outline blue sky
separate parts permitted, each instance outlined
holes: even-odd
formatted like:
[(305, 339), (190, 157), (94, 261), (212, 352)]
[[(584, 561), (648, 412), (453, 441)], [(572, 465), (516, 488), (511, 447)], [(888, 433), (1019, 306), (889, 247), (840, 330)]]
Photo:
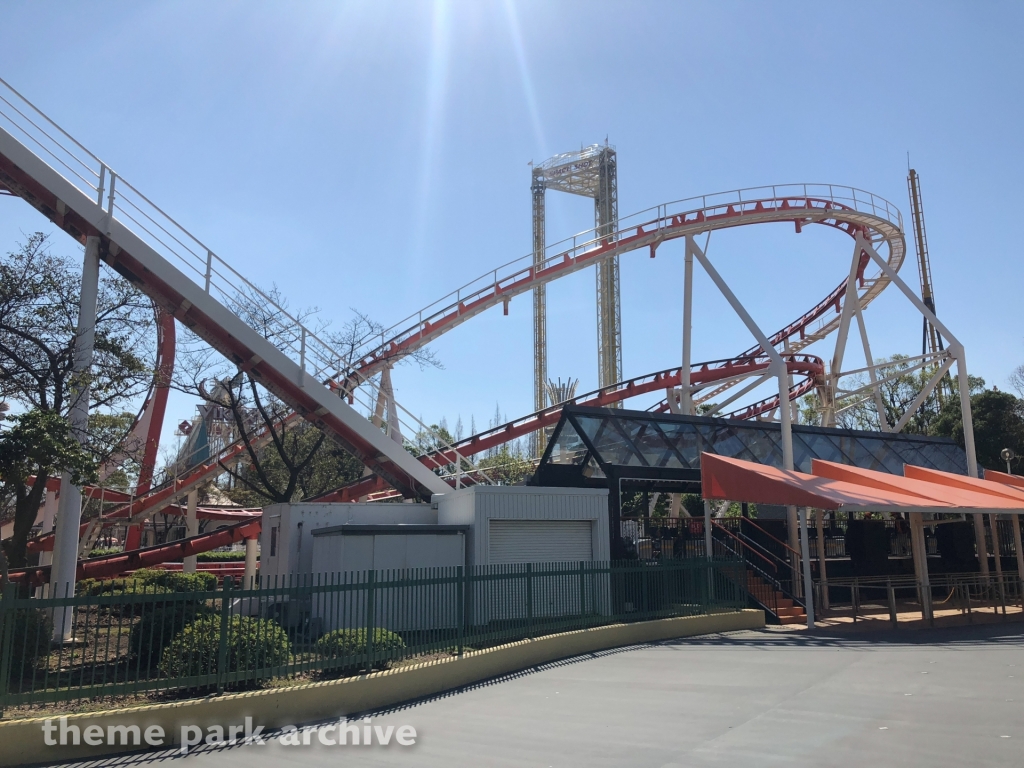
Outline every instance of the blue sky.
[[(1022, 113), (1020, 33), (1024, 7), (1016, 3), (528, 2), (524, 0), (441, 2), (37, 3), (8, 0), (0, 6), (0, 75), (257, 284), (276, 284), (295, 306), (316, 306), (340, 324), (354, 307), (388, 325), (530, 248), (530, 162), (608, 139), (619, 151), (619, 214), (698, 194), (773, 183), (829, 182), (860, 187), (889, 199), (907, 215), (907, 151), (921, 176), (939, 314), (966, 345), (970, 370), (1003, 389), (1009, 372), (1024, 360), (1024, 336), (1016, 312), (1022, 275), (1014, 191), (1024, 174), (1019, 139)], [(486, 423), (498, 404), (510, 418), (532, 410), (531, 301), (527, 295), (513, 300), (508, 318), (495, 308), (434, 344), (445, 370), (399, 369), (394, 376), (398, 400), (426, 419)], [(789, 224), (714, 235), (708, 254), (763, 328), (774, 331), (815, 303), (843, 278), (851, 251), (849, 238), (830, 230), (796, 235)], [(655, 261), (640, 251), (622, 258), (624, 372), (629, 377), (679, 364), (683, 247), (664, 245)], [(589, 270), (549, 287), (549, 374), (581, 378), (581, 391), (597, 386), (594, 277)], [(697, 277), (694, 360), (724, 358), (751, 346), (751, 339), (702, 275)], [(865, 313), (876, 356), (920, 352), (920, 318), (891, 290)], [(552, 241), (593, 226), (591, 201), (549, 194), (548, 235)], [(0, 198), (0, 248), (10, 250), (22, 234), (49, 224), (19, 200)], [(167, 424), (190, 415), (192, 404), (177, 397)], [(72, 253), (74, 244), (58, 232), (54, 246)], [(911, 260), (902, 274), (915, 287), (918, 273)]]

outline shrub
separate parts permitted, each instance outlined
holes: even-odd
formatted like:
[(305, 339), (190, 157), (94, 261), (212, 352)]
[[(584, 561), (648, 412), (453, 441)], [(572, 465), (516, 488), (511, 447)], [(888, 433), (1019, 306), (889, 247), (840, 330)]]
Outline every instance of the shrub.
[(213, 611), (197, 600), (177, 600), (147, 604), (140, 612), (140, 620), (132, 627), (129, 639), (129, 649), (132, 659), (136, 661), (140, 669), (149, 669), (159, 662), (163, 649), (188, 625), (200, 617), (208, 615)]
[(110, 555), (123, 553), (123, 549), (119, 548), (94, 548), (87, 557), (92, 558), (104, 557)]
[[(367, 634), (364, 628), (358, 629), (340, 629), (327, 633), (318, 640), (316, 646), (317, 654), (323, 659), (329, 660), (338, 659), (353, 659), (366, 652)], [(372, 641), (375, 666), (384, 668), (392, 656), (406, 647), (401, 636), (386, 629), (378, 628), (373, 631)], [(357, 661), (333, 668), (345, 670), (361, 666)]]
[(203, 553), (197, 554), (197, 561), (202, 562), (240, 562), (245, 560), (245, 551), (212, 551)]
[(12, 679), (18, 679), (30, 672), (36, 665), (39, 659), (49, 654), (53, 625), (49, 612), (30, 608), (22, 608), (14, 611), (14, 616), (5, 616), (5, 623), (14, 631), (11, 639), (10, 654), (11, 664), (10, 669)]
[(133, 578), (120, 578), (107, 580), (85, 579), (76, 585), (76, 594), (94, 596), (131, 597), (122, 603), (103, 604), (99, 606), (100, 611), (114, 615), (126, 616), (137, 615), (153, 603), (149, 598), (155, 595), (171, 594), (171, 590), (165, 587), (149, 584)]
[[(257, 672), (248, 680), (255, 681), (271, 675), (257, 673), (261, 669), (286, 664), (290, 657), (290, 642), (284, 630), (277, 623), (267, 620), (232, 615), (228, 628), (227, 659), (227, 671), (250, 670)], [(201, 616), (184, 628), (163, 648), (158, 669), (165, 675), (171, 677), (195, 676), (216, 673), (219, 653), (221, 617), (217, 615)]]
[(166, 588), (172, 592), (181, 592), (212, 591), (216, 589), (217, 579), (214, 574), (203, 572), (187, 573), (171, 571), (160, 569), (141, 569), (132, 576), (136, 580), (143, 584)]

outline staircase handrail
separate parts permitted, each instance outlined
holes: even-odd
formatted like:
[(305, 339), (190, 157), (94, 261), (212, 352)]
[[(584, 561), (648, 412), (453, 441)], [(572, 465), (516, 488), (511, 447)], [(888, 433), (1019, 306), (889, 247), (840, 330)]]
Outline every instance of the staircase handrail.
[(791, 547), (786, 543), (769, 532), (750, 518), (741, 518), (742, 521), (751, 525), (771, 539), (776, 542), (793, 555), (798, 558), (800, 557), (800, 553)]

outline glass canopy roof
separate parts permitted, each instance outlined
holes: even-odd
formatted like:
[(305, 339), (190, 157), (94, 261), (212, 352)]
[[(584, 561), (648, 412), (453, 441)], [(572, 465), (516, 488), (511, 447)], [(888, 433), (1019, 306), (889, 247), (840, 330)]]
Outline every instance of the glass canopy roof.
[[(782, 468), (781, 425), (777, 423), (731, 420), (600, 408), (566, 407), (539, 465), (535, 482), (546, 485), (562, 485), (600, 481), (610, 477), (698, 481), (701, 451)], [(794, 468), (809, 474), (813, 457), (902, 476), (904, 463), (961, 474), (967, 474), (966, 453), (950, 439), (926, 436), (793, 426)]]

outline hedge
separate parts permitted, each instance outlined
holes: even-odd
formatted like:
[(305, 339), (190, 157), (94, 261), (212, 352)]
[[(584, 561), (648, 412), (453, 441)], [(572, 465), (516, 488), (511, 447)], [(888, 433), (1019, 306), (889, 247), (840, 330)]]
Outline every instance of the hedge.
[[(364, 665), (356, 659), (366, 652), (367, 642), (366, 628), (357, 629), (340, 629), (327, 633), (318, 640), (316, 646), (317, 654), (324, 659), (351, 659), (350, 663), (343, 664), (334, 668), (340, 670), (352, 669)], [(394, 651), (402, 651), (406, 646), (400, 635), (382, 628), (373, 629), (372, 643), (375, 667), (385, 667)]]
[[(289, 662), (291, 651), (291, 644), (285, 631), (273, 621), (233, 615), (228, 625), (227, 672), (244, 669), (252, 671), (281, 666)], [(185, 677), (212, 674), (217, 671), (222, 618), (218, 615), (200, 616), (180, 632), (163, 649), (159, 664), (159, 671), (167, 677)], [(271, 677), (271, 672), (250, 679), (254, 681)]]

